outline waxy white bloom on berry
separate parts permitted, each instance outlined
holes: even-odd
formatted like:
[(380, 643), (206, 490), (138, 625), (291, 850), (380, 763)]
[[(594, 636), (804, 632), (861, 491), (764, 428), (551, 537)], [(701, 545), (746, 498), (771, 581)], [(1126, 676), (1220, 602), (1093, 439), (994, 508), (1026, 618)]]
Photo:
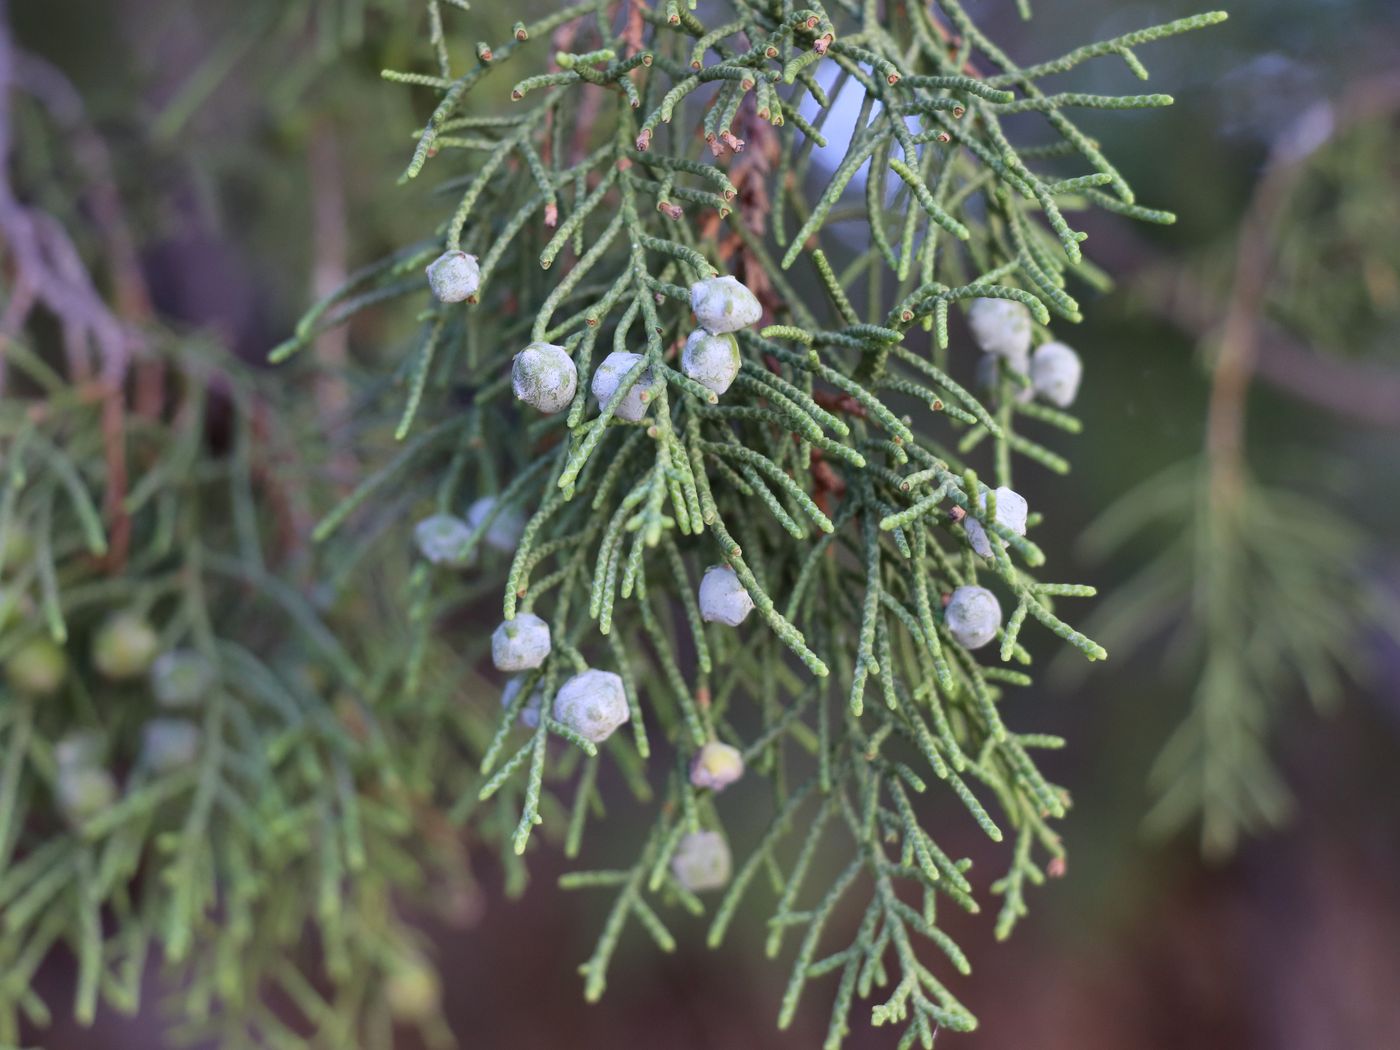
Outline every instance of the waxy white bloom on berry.
[(432, 564), (459, 567), (469, 564), (471, 559), (462, 553), (472, 530), (464, 520), (449, 514), (435, 514), (421, 521), (415, 526), (414, 535), (415, 542), (421, 554)]
[(214, 685), (215, 671), (209, 660), (196, 650), (182, 649), (163, 652), (153, 663), (150, 674), (151, 686), (158, 704), (165, 707), (181, 707), (195, 705), (205, 698)]
[(561, 687), (554, 699), (554, 718), (593, 743), (602, 743), (620, 726), (629, 720), (630, 712), (622, 679), (615, 673), (591, 669), (571, 677)]
[[(520, 512), (511, 507), (505, 507), (496, 515), (487, 529), (484, 539), (486, 545), (503, 553), (512, 553), (518, 545), (526, 523)], [(476, 531), (496, 507), (497, 499), (487, 496), (474, 501), (467, 509), (466, 522), (470, 530)]]
[(707, 622), (715, 622), (734, 627), (740, 625), (748, 616), (755, 604), (732, 568), (727, 565), (715, 565), (707, 569), (700, 584), (698, 601), (702, 619)]
[[(544, 699), (543, 691), (537, 688), (526, 701), (519, 713), (518, 720), (524, 726), (535, 729), (538, 725)], [(502, 707), (508, 710), (515, 701), (523, 685), (524, 677), (514, 677), (507, 682), (503, 690), (501, 699)]]
[(762, 316), (762, 308), (756, 296), (732, 275), (700, 280), (690, 287), (691, 306), (701, 326), (713, 334), (730, 333), (756, 324)]
[(1068, 408), (1075, 400), (1082, 376), (1083, 368), (1079, 355), (1067, 345), (1057, 341), (1043, 344), (1035, 350), (1030, 362), (1030, 374), (1034, 392), (1048, 402), (1061, 408)]
[(731, 855), (727, 842), (719, 832), (706, 830), (687, 834), (680, 841), (671, 862), (672, 871), (681, 886), (692, 893), (721, 888), (729, 881), (731, 870)]
[(198, 754), (202, 735), (199, 727), (191, 722), (181, 719), (160, 718), (151, 720), (144, 725), (142, 731), (141, 761), (148, 768), (158, 773), (173, 771), (193, 763)]
[(974, 300), (967, 312), (967, 320), (974, 339), (983, 351), (1008, 359), (1018, 371), (1025, 371), (1032, 341), (1032, 318), (1026, 306), (1014, 300), (981, 298)]
[[(601, 409), (606, 407), (613, 398), (625, 377), (643, 359), (640, 354), (618, 351), (608, 355), (594, 371), (591, 382), (591, 391)], [(642, 394), (651, 386), (653, 379), (651, 369), (647, 368), (627, 392), (614, 409), (614, 416), (632, 422), (640, 421), (646, 413), (648, 405), (642, 399)]]
[(76, 730), (66, 734), (55, 743), (53, 751), (55, 760), (60, 769), (71, 769), (95, 767), (101, 762), (106, 746), (105, 736), (97, 730)]
[[(996, 506), (995, 521), (1017, 535), (1025, 535), (1029, 505), (1023, 496), (1004, 486), (996, 488)], [(992, 557), (993, 550), (989, 536), (981, 521), (968, 515), (963, 522), (964, 529), (975, 552), (983, 557)], [(985, 515), (988, 501), (986, 492), (981, 492), (978, 501), (981, 511)]]
[(719, 395), (723, 395), (733, 383), (740, 370), (741, 358), (737, 339), (731, 334), (713, 334), (701, 328), (691, 333), (682, 352), (681, 363), (684, 374)]
[(577, 389), (577, 369), (572, 359), (563, 347), (542, 342), (532, 342), (515, 356), (512, 367), (512, 387), (516, 398), (547, 414), (557, 413), (569, 405)]
[(693, 786), (719, 792), (742, 777), (745, 768), (742, 755), (737, 748), (719, 741), (709, 741), (694, 756), (690, 769), (690, 780)]
[[(1003, 359), (991, 354), (981, 354), (975, 373), (975, 380), (979, 389), (987, 391), (996, 391), (1000, 380), (1000, 365)], [(1013, 382), (1011, 386), (1012, 396), (1018, 403), (1026, 403), (1033, 399), (1035, 392), (1029, 382), (1024, 384)], [(1006, 359), (1007, 366), (1016, 374), (1025, 375), (1029, 362), (1023, 359), (1020, 363)]]
[(995, 595), (987, 589), (977, 586), (962, 586), (955, 589), (945, 610), (945, 623), (958, 643), (969, 649), (975, 649), (985, 645), (993, 639), (1002, 622), (1001, 607)]
[(533, 613), (520, 613), (513, 619), (502, 622), (492, 635), (492, 655), (495, 666), (501, 671), (523, 671), (538, 667), (549, 654), (551, 647), (550, 629), (547, 623)]
[(462, 302), (475, 295), (480, 285), (480, 271), (477, 258), (462, 251), (447, 251), (427, 266), (426, 272), (432, 292), (439, 301), (446, 303)]
[[(1028, 516), (1028, 504), (1025, 498), (1010, 488), (1000, 485), (995, 491), (996, 502), (995, 517), (996, 522), (1006, 527), (1018, 536), (1025, 536)], [(988, 501), (987, 494), (983, 491), (979, 496), (979, 507), (985, 513)]]

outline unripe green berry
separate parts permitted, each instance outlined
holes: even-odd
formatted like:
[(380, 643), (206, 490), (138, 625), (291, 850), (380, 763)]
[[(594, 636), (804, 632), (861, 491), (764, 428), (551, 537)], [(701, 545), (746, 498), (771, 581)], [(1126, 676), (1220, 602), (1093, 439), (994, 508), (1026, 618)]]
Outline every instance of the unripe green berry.
[[(614, 397), (624, 378), (643, 358), (639, 354), (622, 351), (617, 351), (608, 355), (594, 371), (591, 382), (591, 391), (601, 409), (607, 406)], [(645, 416), (648, 406), (642, 399), (642, 395), (653, 383), (652, 369), (647, 368), (628, 391), (614, 409), (614, 415), (621, 419), (633, 422), (639, 421)]]
[(39, 636), (25, 643), (8, 657), (5, 663), (5, 674), (7, 682), (16, 692), (34, 697), (46, 697), (55, 694), (63, 684), (68, 672), (68, 661), (65, 651), (47, 636)]
[(762, 307), (754, 293), (731, 275), (700, 280), (690, 287), (691, 306), (701, 326), (713, 334), (724, 334), (757, 324), (762, 315)]
[(694, 756), (690, 769), (690, 780), (693, 786), (718, 792), (724, 789), (742, 777), (745, 767), (742, 755), (737, 748), (719, 741), (708, 741)]
[(602, 743), (620, 726), (629, 720), (630, 712), (622, 679), (615, 673), (591, 669), (571, 677), (563, 684), (556, 695), (554, 703), (554, 718), (593, 743)]
[(172, 708), (192, 706), (200, 703), (207, 698), (215, 683), (216, 675), (213, 665), (202, 653), (192, 649), (180, 649), (163, 652), (152, 664), (150, 676), (151, 686), (157, 701), (161, 706)]
[(680, 885), (688, 891), (697, 893), (720, 888), (728, 883), (731, 872), (731, 856), (729, 847), (723, 836), (717, 831), (706, 830), (687, 834), (680, 841), (671, 862), (672, 871)]
[(391, 1013), (396, 1020), (409, 1023), (419, 1023), (429, 1020), (437, 1014), (440, 1008), (441, 987), (438, 975), (427, 962), (415, 956), (405, 956), (390, 970), (385, 985), (385, 994)]
[(551, 647), (550, 629), (548, 624), (535, 614), (522, 611), (513, 619), (502, 622), (492, 635), (492, 661), (499, 670), (511, 672), (528, 670), (538, 667), (549, 654)]
[(57, 779), (56, 792), (58, 805), (71, 822), (79, 824), (109, 808), (116, 799), (118, 786), (108, 770), (87, 766), (60, 767)]
[(480, 286), (480, 272), (477, 258), (462, 251), (447, 251), (427, 266), (426, 272), (431, 289), (436, 298), (443, 303), (455, 303), (464, 301), (474, 296)]
[(12, 624), (18, 622), (31, 603), (26, 594), (17, 588), (0, 587), (0, 632)]
[(1002, 621), (1002, 611), (998, 600), (990, 590), (974, 585), (956, 587), (945, 610), (945, 623), (957, 642), (968, 649), (980, 648), (994, 639)]
[(685, 375), (719, 395), (723, 395), (730, 387), (740, 371), (741, 359), (738, 341), (732, 334), (712, 334), (702, 329), (694, 330), (688, 338), (681, 356), (682, 369)]
[(702, 619), (707, 622), (714, 622), (736, 627), (742, 624), (754, 607), (754, 602), (732, 568), (727, 565), (714, 565), (706, 570), (699, 589), (698, 601)]
[(557, 413), (569, 406), (577, 391), (577, 369), (572, 359), (563, 347), (542, 342), (532, 342), (514, 357), (512, 367), (512, 387), (516, 398), (547, 414)]
[(5, 535), (4, 545), (0, 549), (0, 571), (6, 571), (23, 565), (33, 557), (34, 546), (30, 534), (24, 527), (12, 522)]
[(144, 675), (150, 668), (158, 652), (159, 642), (157, 634), (145, 619), (134, 613), (122, 612), (111, 617), (99, 629), (94, 639), (92, 653), (94, 664), (103, 676), (116, 681), (126, 680)]

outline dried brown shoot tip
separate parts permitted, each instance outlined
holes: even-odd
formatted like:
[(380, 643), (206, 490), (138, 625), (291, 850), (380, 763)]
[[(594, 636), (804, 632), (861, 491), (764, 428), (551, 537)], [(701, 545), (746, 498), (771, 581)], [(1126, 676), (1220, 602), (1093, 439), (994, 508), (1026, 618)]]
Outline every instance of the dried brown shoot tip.
[(1056, 878), (1062, 878), (1066, 874), (1067, 868), (1065, 857), (1054, 857), (1047, 863), (1046, 872), (1049, 877)]
[(511, 101), (519, 101), (523, 99), (524, 95), (522, 92), (517, 89), (513, 89), (511, 93)]
[(940, 399), (934, 399), (929, 406), (932, 411), (942, 411), (944, 408), (944, 402)]
[(960, 105), (955, 105), (951, 112), (955, 119), (960, 119), (965, 113), (965, 108)]
[(946, 132), (940, 132), (937, 137), (937, 141), (943, 144), (948, 144), (951, 140), (951, 136)]
[(655, 57), (649, 52), (642, 56), (642, 62), (643, 66), (648, 67), (652, 66)]
[(812, 15), (805, 20), (805, 27), (808, 29), (815, 29), (818, 25), (820, 20), (818, 16)]
[(901, 77), (898, 72), (891, 72), (886, 78), (888, 84), (892, 86), (896, 84), (900, 81)]
[(528, 33), (523, 26), (515, 31), (515, 39), (520, 42), (528, 41)]
[(682, 218), (684, 214), (683, 208), (679, 205), (673, 202), (663, 200), (658, 202), (656, 209), (672, 220), (678, 220)]
[(673, 15), (667, 18), (668, 24), (674, 26), (679, 25), (681, 21), (679, 15)]
[(740, 81), (742, 90), (747, 91), (751, 91), (756, 87), (756, 82), (751, 78), (746, 77)]
[(834, 34), (826, 33), (814, 40), (813, 45), (813, 50), (820, 55), (826, 55), (830, 46), (834, 41)]
[(767, 121), (771, 119), (771, 110), (765, 106), (759, 108), (756, 113), (758, 119)]
[(552, 228), (557, 226), (559, 215), (557, 203), (550, 203), (545, 206), (544, 222), (547, 227)]
[(778, 57), (779, 51), (777, 47), (770, 44), (765, 49), (764, 56), (770, 59)]
[(693, 60), (690, 64), (691, 69), (694, 71), (700, 71), (703, 67), (702, 61), (697, 60)]
[(651, 129), (643, 129), (635, 141), (635, 146), (638, 152), (644, 152), (648, 150), (652, 135)]
[(743, 151), (745, 145), (745, 141), (736, 137), (731, 131), (726, 130), (720, 133), (720, 140), (734, 152), (738, 153)]
[(949, 511), (950, 518), (956, 523), (962, 522), (965, 517), (967, 512), (962, 507), (954, 505)]
[(722, 155), (724, 151), (724, 145), (713, 136), (709, 136), (707, 139), (708, 144), (713, 156), (718, 157)]

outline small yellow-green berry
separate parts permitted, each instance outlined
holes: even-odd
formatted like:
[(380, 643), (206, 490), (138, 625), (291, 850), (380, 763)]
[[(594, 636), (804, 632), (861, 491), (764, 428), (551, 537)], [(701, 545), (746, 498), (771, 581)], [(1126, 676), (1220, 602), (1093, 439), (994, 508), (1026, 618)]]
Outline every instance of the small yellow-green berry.
[(145, 619), (133, 612), (121, 612), (109, 618), (98, 631), (94, 639), (92, 653), (94, 665), (103, 676), (115, 681), (127, 680), (146, 674), (158, 654), (159, 642), (157, 634)]
[(5, 675), (8, 683), (16, 692), (35, 697), (46, 697), (55, 694), (63, 684), (68, 672), (68, 659), (63, 649), (46, 636), (39, 636), (25, 643), (5, 661)]

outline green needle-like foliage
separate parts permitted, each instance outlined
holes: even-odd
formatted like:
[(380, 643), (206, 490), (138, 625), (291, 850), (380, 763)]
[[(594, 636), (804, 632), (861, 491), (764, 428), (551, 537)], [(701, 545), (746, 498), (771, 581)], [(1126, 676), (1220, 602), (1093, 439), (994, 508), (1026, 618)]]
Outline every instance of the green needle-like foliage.
[[(1277, 378), (1276, 354), (1309, 367), (1284, 374), (1286, 392), (1360, 422), (1400, 423), (1400, 387), (1384, 372), (1369, 369), (1367, 358), (1393, 357), (1400, 307), (1400, 259), (1394, 244), (1400, 221), (1388, 176), (1400, 167), (1400, 136), (1394, 127), (1400, 92), (1392, 81), (1362, 79), (1343, 98), (1305, 110), (1279, 135), (1238, 237), (1212, 251), (1234, 264), (1234, 281), (1222, 280), (1227, 302), (1216, 305), (1209, 281), (1192, 284), (1181, 300), (1185, 317), (1208, 318), (1218, 306), (1228, 315), (1222, 335), (1211, 331), (1211, 407), (1205, 454), (1131, 489), (1083, 535), (1089, 550), (1101, 554), (1156, 539), (1159, 547), (1096, 612), (1091, 627), (1118, 653), (1146, 649), (1167, 654), (1168, 681), (1190, 698), (1185, 716), (1162, 749), (1149, 778), (1155, 801), (1146, 826), (1160, 835), (1198, 826), (1203, 853), (1218, 859), (1232, 853), (1242, 837), (1273, 829), (1289, 815), (1292, 798), (1271, 751), (1279, 724), (1295, 697), (1327, 710), (1342, 696), (1348, 683), (1368, 676), (1370, 639), (1400, 637), (1400, 612), (1371, 574), (1378, 538), (1366, 535), (1378, 481), (1370, 480), (1343, 495), (1348, 465), (1309, 448), (1304, 476), (1263, 481), (1249, 467), (1245, 403), (1255, 369)], [(1208, 272), (1223, 269), (1220, 259), (1208, 258), (1190, 266)], [(1335, 261), (1356, 260), (1341, 278)], [(1289, 447), (1288, 461), (1304, 459)]]
[[(686, 835), (723, 828), (724, 801), (685, 775), (685, 762), (712, 739), (734, 744), (774, 798), (770, 829), (741, 855), (711, 917), (710, 944), (720, 945), (742, 901), (768, 882), (778, 894), (769, 951), (781, 951), (790, 927), (799, 944), (779, 1022), (789, 1022), (809, 979), (837, 975), (828, 1046), (841, 1044), (855, 997), (875, 999), (870, 1021), (904, 1026), (900, 1046), (932, 1045), (935, 1031), (977, 1024), (940, 974), (970, 967), (938, 922), (940, 902), (975, 913), (985, 892), (941, 846), (919, 796), (948, 794), (989, 839), (1007, 844), (997, 933), (1005, 936), (1026, 909), (1025, 889), (1064, 865), (1054, 826), (1069, 799), (1039, 771), (1033, 753), (1062, 741), (1010, 728), (1000, 713), (1005, 688), (1029, 684), (1021, 632), (1045, 628), (1094, 661), (1107, 653), (1061, 618), (1059, 599), (1092, 595), (1091, 588), (1044, 582), (1040, 547), (993, 518), (997, 493), (1024, 461), (1061, 472), (1069, 465), (1030, 434), (1042, 426), (1077, 432), (1075, 418), (1021, 397), (1026, 378), (1003, 365), (984, 396), (954, 381), (970, 348), (956, 345), (949, 313), (980, 297), (1027, 306), (1039, 341), (1080, 316), (1074, 285), (1106, 283), (1084, 256), (1072, 213), (1090, 205), (1151, 222), (1171, 222), (1171, 214), (1142, 206), (1073, 111), (1164, 106), (1168, 95), (1104, 96), (1057, 92), (1054, 77), (1098, 56), (1121, 60), (1145, 78), (1136, 48), (1224, 18), (1201, 14), (1022, 68), (987, 37), (959, 4), (735, 2), (703, 24), (691, 4), (589, 1), (564, 7), (502, 41), (475, 43), (471, 16), (429, 3), (437, 63), (432, 73), (386, 71), (385, 78), (437, 94), (403, 179), (442, 172), (443, 223), (421, 242), (365, 270), (313, 310), (273, 358), (285, 359), (366, 306), (405, 297), (421, 308), (422, 336), (403, 361), (402, 448), (318, 527), (321, 540), (351, 534), (378, 500), (408, 492), (452, 516), (483, 495), (495, 501), (452, 552), (456, 564), (484, 555), (494, 520), (525, 522), (501, 571), (503, 617), (539, 614), (552, 629), (551, 655), (524, 678), (455, 813), (502, 847), (511, 871), (541, 823), (562, 833), (572, 857), (602, 799), (596, 777), (603, 752), (656, 811), (630, 868), (572, 873), (565, 886), (608, 889), (615, 901), (584, 975), (587, 996), (601, 995), (619, 938), (637, 926), (666, 951), (675, 943), (657, 904), (707, 909), (672, 867)], [(683, 373), (677, 353), (691, 331), (690, 286), (716, 274), (734, 275), (757, 294), (771, 323), (737, 332), (741, 365), (734, 387), (718, 397)], [(590, 666), (622, 676), (631, 722), (599, 746), (556, 719), (551, 699), (565, 679)], [(562, 345), (577, 369), (577, 392), (564, 412), (543, 417), (511, 400), (511, 359), (532, 340)], [(414, 579), (419, 642), (401, 674), (416, 683), (429, 636), (480, 590), (455, 572), (424, 566)], [(969, 652), (944, 620), (948, 595), (970, 584), (993, 588), (1009, 612), (993, 649)], [(694, 602), (702, 572), (726, 564), (757, 607), (742, 628), (705, 624)], [(428, 298), (422, 268), (446, 249), (476, 256), (481, 282), (465, 305)], [(598, 412), (588, 390), (609, 350), (640, 355)], [(841, 107), (856, 115), (848, 142), (824, 131)], [(990, 557), (976, 555), (964, 524), (974, 518), (990, 537)], [(644, 407), (635, 422), (616, 409), (636, 389)], [(518, 723), (536, 689), (545, 700), (537, 717)]]
[[(177, 991), (175, 1024), (186, 1037), (222, 1046), (390, 1046), (394, 1021), (417, 1024), (442, 1043), (436, 976), (400, 910), (413, 901), (442, 897), (438, 885), (470, 886), (464, 851), (432, 802), (436, 793), (461, 789), (463, 756), (480, 751), (479, 721), (453, 703), (441, 678), (427, 678), (411, 700), (385, 690), (407, 635), (396, 606), (363, 598), (329, 609), (306, 551), (306, 524), (329, 502), (309, 462), (316, 453), (315, 418), (295, 415), (212, 338), (175, 333), (156, 321), (130, 242), (105, 143), (86, 122), (76, 93), (53, 68), (26, 93), (12, 73), (22, 59), (0, 9), (0, 297), (6, 322), (0, 341), (0, 1045), (22, 1046), (60, 1010), (91, 1026), (100, 1008), (137, 1012), (158, 963)], [(34, 974), (54, 954), (75, 960), (72, 1000), (42, 998)]]

